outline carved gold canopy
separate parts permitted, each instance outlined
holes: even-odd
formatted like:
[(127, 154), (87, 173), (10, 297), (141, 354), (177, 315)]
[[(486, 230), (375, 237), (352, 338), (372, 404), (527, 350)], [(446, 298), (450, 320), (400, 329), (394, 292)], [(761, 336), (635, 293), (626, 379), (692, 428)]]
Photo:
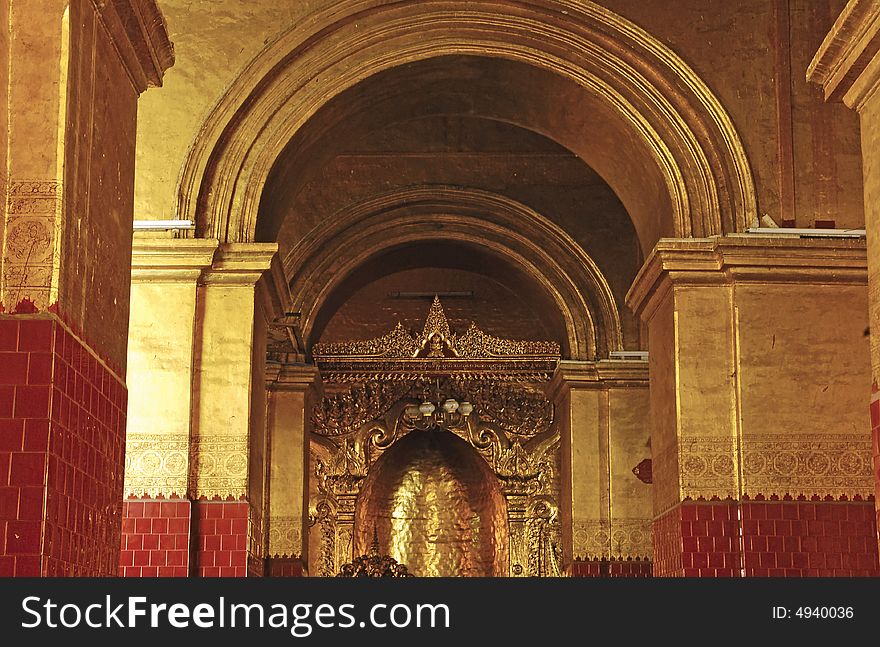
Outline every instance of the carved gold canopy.
[(542, 375), (551, 373), (560, 359), (560, 345), (551, 341), (523, 341), (504, 339), (487, 334), (472, 323), (463, 334), (453, 332), (439, 299), (436, 295), (429, 310), (421, 333), (412, 333), (399, 323), (385, 335), (370, 340), (324, 343), (315, 344), (313, 358), (323, 374), (334, 374), (338, 377), (370, 373), (379, 373), (391, 378), (400, 373), (429, 375), (459, 373), (525, 374)]

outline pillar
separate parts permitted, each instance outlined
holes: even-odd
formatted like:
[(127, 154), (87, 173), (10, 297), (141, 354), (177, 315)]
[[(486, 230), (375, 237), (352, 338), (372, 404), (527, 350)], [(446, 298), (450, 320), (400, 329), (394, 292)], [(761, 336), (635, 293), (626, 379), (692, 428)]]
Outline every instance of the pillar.
[(268, 392), (267, 432), (270, 444), (268, 520), (268, 575), (274, 577), (304, 575), (308, 562), (308, 489), (309, 435), (311, 424), (311, 415), (319, 386), (319, 374), (314, 366), (301, 364), (293, 365), (272, 364), (268, 367), (266, 376)]
[(126, 494), (121, 573), (127, 576), (239, 576), (263, 574), (264, 544), (263, 518), (267, 447), (265, 428), (266, 397), (264, 380), (267, 322), (283, 314), (287, 292), (274, 244), (218, 244), (217, 240), (185, 239), (138, 239), (135, 243), (130, 359), (132, 381), (139, 385), (129, 404), (131, 430), (126, 451)]
[(187, 497), (190, 466), (189, 446), (192, 408), (192, 385), (197, 287), (204, 271), (211, 266), (218, 246), (218, 240), (157, 238), (136, 238), (133, 245), (130, 332), (128, 355), (129, 378), (136, 387), (127, 403), (129, 424), (125, 452), (125, 478), (120, 565), (120, 576), (188, 576), (190, 567), (191, 504)]
[[(869, 398), (871, 434), (873, 441), (873, 463), (876, 510), (876, 522), (880, 526), (880, 92), (880, 35), (876, 26), (880, 20), (880, 5), (869, 0), (849, 0), (816, 54), (807, 71), (807, 79), (822, 86), (826, 100), (843, 101), (845, 105), (857, 111), (860, 119), (867, 256), (869, 297), (868, 303), (869, 315), (871, 374)], [(868, 394), (867, 383), (864, 390)]]
[(870, 438), (862, 431), (868, 422), (859, 387), (870, 375), (865, 328), (867, 299), (864, 241), (857, 240), (802, 239), (798, 237), (738, 235), (708, 239), (660, 240), (637, 277), (626, 299), (647, 324), (650, 350), (651, 428), (654, 492), (654, 574), (660, 576), (851, 576), (879, 574), (873, 514)]
[(0, 157), (0, 205), (0, 438), (0, 576), (106, 576), (118, 573), (126, 411), (126, 354), (137, 97), (149, 86), (158, 85), (174, 58), (161, 15), (153, 0), (123, 0), (111, 3), (13, 0), (0, 6)]
[(651, 485), (639, 480), (633, 469), (651, 456), (647, 430), (648, 414), (647, 365), (642, 361), (603, 360), (596, 362), (561, 361), (548, 387), (548, 397), (554, 402), (556, 423), (560, 430), (562, 459), (560, 502), (563, 554), (563, 563), (574, 576), (647, 576), (651, 569)]

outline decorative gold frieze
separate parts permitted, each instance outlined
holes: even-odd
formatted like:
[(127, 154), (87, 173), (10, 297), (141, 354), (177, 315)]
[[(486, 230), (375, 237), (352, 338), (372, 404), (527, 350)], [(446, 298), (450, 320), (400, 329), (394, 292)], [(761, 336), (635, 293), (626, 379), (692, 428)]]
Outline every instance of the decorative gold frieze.
[(193, 437), (190, 446), (190, 456), (191, 466), (189, 478), (189, 486), (190, 496), (194, 498), (204, 497), (237, 498), (246, 496), (248, 491), (248, 439), (234, 436)]
[(681, 498), (702, 499), (708, 500), (716, 497), (721, 499), (737, 498), (738, 490), (736, 456), (736, 445), (734, 439), (710, 437), (683, 437), (678, 439), (679, 453), (678, 461), (681, 477)]
[(189, 455), (189, 439), (188, 435), (128, 434), (126, 442), (124, 489), (126, 496), (168, 497), (172, 495), (185, 495), (187, 491)]
[(406, 330), (401, 323), (384, 336), (369, 340), (316, 344), (312, 352), (319, 363), (346, 358), (376, 358), (395, 359), (420, 358), (449, 358), (480, 359), (513, 357), (560, 358), (560, 348), (558, 343), (549, 341), (519, 341), (503, 339), (486, 334), (473, 324), (461, 335), (455, 334), (451, 329), (439, 299), (436, 295), (429, 310), (421, 335), (415, 335)]
[(268, 556), (273, 558), (282, 557), (296, 557), (302, 555), (302, 519), (297, 517), (285, 516), (270, 517), (268, 533)]
[(608, 520), (588, 520), (574, 519), (572, 522), (573, 554), (575, 558), (587, 559), (608, 556), (610, 541), (610, 524)]
[(650, 559), (653, 553), (651, 527), (652, 521), (648, 519), (624, 518), (614, 518), (610, 520), (585, 520), (574, 519), (573, 524), (573, 554), (576, 558), (585, 559), (613, 558), (618, 559)]
[(858, 495), (866, 499), (875, 493), (872, 469), (872, 444), (868, 434), (778, 434), (755, 437), (745, 436), (743, 440), (743, 493), (748, 496), (763, 495), (767, 497), (774, 495), (836, 497)]

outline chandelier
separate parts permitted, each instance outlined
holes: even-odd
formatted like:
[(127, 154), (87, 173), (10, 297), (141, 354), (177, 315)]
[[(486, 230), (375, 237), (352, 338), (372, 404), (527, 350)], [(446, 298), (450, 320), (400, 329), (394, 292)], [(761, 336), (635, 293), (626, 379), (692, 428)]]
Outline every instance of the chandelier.
[(407, 421), (413, 428), (425, 430), (436, 428), (458, 428), (467, 424), (468, 418), (474, 409), (473, 404), (466, 400), (460, 402), (452, 397), (443, 398), (440, 394), (439, 379), (436, 385), (434, 399), (426, 395), (421, 404), (410, 404), (404, 410), (404, 415)]

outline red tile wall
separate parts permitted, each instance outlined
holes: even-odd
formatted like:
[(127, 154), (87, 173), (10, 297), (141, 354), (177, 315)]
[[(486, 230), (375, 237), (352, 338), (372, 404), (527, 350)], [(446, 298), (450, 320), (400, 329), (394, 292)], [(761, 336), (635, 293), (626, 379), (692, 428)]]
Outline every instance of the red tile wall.
[(734, 502), (684, 502), (668, 511), (654, 522), (653, 533), (654, 559), (654, 575), (660, 577), (730, 577), (738, 575), (740, 571), (737, 507)]
[(124, 383), (53, 314), (0, 316), (0, 575), (32, 576), (43, 575), (108, 576), (117, 573), (119, 547), (126, 398)]
[(189, 500), (129, 499), (123, 503), (122, 528), (119, 575), (125, 577), (185, 577), (189, 576), (190, 551), (191, 505)]
[(870, 416), (872, 429), (873, 459), (873, 470), (875, 477), (875, 509), (876, 517), (875, 522), (878, 528), (880, 528), (880, 389), (875, 381), (872, 386), (872, 392), (870, 406)]
[(683, 502), (654, 521), (654, 576), (681, 577), (780, 576), (879, 576), (875, 509), (873, 502), (851, 501), (748, 501), (737, 502)]
[(875, 509), (873, 502), (848, 501), (745, 501), (741, 503), (742, 519), (744, 568), (746, 576), (786, 576), (790, 577), (815, 576), (844, 576), (848, 577), (879, 576)]
[(305, 575), (305, 570), (302, 560), (298, 558), (270, 558), (266, 560), (266, 575), (269, 577), (301, 577)]
[(606, 561), (596, 560), (576, 560), (572, 564), (571, 573), (572, 577), (622, 577), (626, 578), (641, 577), (652, 577), (652, 564), (650, 560), (610, 560)]
[(201, 500), (192, 502), (195, 509), (194, 515), (196, 550), (196, 569), (199, 577), (246, 577), (248, 573), (248, 540), (249, 504), (245, 501), (210, 501)]

